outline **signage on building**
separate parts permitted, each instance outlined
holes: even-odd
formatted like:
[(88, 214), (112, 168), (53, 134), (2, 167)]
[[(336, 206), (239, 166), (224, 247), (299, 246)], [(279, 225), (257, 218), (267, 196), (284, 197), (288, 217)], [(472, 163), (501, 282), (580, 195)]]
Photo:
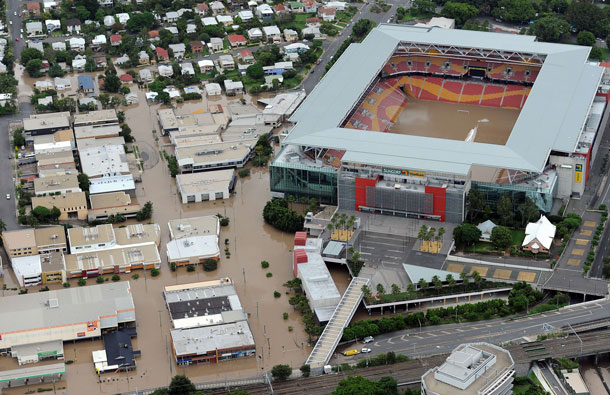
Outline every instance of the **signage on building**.
[(581, 164), (576, 164), (575, 167), (575, 182), (577, 183), (581, 183), (582, 181), (582, 169), (583, 165)]
[(77, 335), (77, 337), (85, 337), (86, 333), (85, 335), (85, 332), (78, 332)]
[(57, 351), (55, 350), (53, 351), (40, 352), (37, 354), (39, 358), (50, 357), (48, 356), (53, 356), (57, 355)]
[(412, 170), (403, 170), (388, 168), (382, 168), (382, 173), (385, 174), (396, 175), (414, 177), (422, 178), (425, 177), (425, 173), (423, 172)]

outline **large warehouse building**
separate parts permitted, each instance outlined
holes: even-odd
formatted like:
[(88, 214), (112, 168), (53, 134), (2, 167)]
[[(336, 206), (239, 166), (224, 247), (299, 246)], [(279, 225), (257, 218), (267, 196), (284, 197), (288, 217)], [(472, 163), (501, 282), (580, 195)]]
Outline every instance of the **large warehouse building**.
[(517, 204), (529, 196), (544, 212), (550, 212), (554, 198), (565, 199), (582, 196), (600, 140), (596, 133), (608, 119), (607, 98), (601, 91), (603, 68), (588, 62), (589, 47), (538, 42), (530, 36), (383, 24), (373, 30), (362, 43), (351, 45), (289, 120), (295, 124), (284, 141), (282, 149), (271, 166), (270, 187), (273, 196), (315, 197), (322, 203), (337, 204), (344, 209), (458, 222), (464, 219), (466, 195), (471, 188), (481, 191), (489, 204), (494, 204), (503, 193), (510, 193)]
[(115, 329), (121, 326), (135, 324), (135, 308), (128, 281), (106, 284), (92, 285), (85, 287), (71, 288), (21, 295), (5, 296), (0, 306), (0, 352), (7, 352), (13, 347), (58, 341), (62, 342), (100, 337), (103, 331)]

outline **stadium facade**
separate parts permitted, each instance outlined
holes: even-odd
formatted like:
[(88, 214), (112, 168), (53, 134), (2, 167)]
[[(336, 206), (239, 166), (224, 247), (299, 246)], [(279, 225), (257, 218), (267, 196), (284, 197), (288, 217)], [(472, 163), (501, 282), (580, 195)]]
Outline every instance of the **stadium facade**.
[[(273, 196), (316, 197), (320, 203), (338, 204), (341, 209), (459, 222), (465, 218), (467, 192), (472, 188), (481, 191), (488, 203), (494, 204), (503, 193), (511, 193), (516, 204), (529, 196), (544, 212), (550, 212), (554, 198), (565, 199), (582, 195), (600, 142), (598, 131), (608, 120), (607, 96), (604, 92), (604, 68), (588, 61), (589, 47), (538, 42), (530, 36), (383, 24), (373, 30), (362, 43), (351, 45), (289, 120), (294, 123), (270, 169), (270, 187)], [(514, 117), (504, 134), (492, 128), (497, 111), (501, 117)], [(425, 121), (417, 120), (413, 104), (436, 106)], [(463, 123), (452, 127), (453, 117)]]

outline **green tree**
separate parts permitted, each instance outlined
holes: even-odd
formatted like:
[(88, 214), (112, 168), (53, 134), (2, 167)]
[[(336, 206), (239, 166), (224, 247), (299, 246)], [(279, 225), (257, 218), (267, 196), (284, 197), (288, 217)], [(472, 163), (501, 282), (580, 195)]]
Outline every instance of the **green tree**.
[(536, 220), (540, 217), (540, 212), (534, 201), (528, 197), (526, 197), (524, 203), (518, 206), (517, 210), (520, 214), (521, 218), (521, 225), (524, 226), (528, 223)]
[(467, 199), (468, 215), (470, 219), (470, 222), (475, 222), (475, 219), (483, 212), (484, 208), (484, 202), (482, 194), (478, 191), (472, 188), (468, 191)]
[(183, 395), (195, 393), (196, 389), (195, 385), (191, 381), (187, 376), (183, 375), (175, 375), (172, 379), (169, 386), (168, 390), (170, 395)]
[(515, 214), (514, 209), (513, 202), (509, 194), (503, 194), (500, 198), (496, 208), (496, 213), (500, 219), (500, 223), (505, 226), (512, 226)]
[(80, 5), (82, 6), (77, 6), (75, 10), (76, 12), (76, 14), (81, 21), (85, 21), (85, 20), (89, 19), (90, 15), (89, 9), (88, 11), (84, 6)]
[(435, 7), (435, 3), (433, 1), (429, 0), (413, 0), (411, 6), (411, 12), (417, 15), (425, 15), (430, 14), (434, 11)]
[(600, 47), (595, 46), (593, 47), (592, 47), (590, 52), (589, 54), (589, 58), (592, 59), (601, 61), (605, 60), (604, 54)]
[(509, 247), (512, 243), (512, 234), (509, 228), (502, 226), (497, 226), (493, 228), (491, 235), (490, 240), (494, 247), (498, 249), (505, 249)]
[(30, 60), (35, 59), (42, 59), (43, 55), (39, 50), (32, 48), (26, 48), (22, 51), (20, 59), (20, 63), (25, 66)]
[(536, 20), (531, 27), (531, 31), (539, 40), (549, 42), (559, 42), (568, 37), (570, 30), (570, 24), (562, 18), (554, 15), (548, 15)]
[(531, 1), (529, 0), (499, 0), (498, 7), (493, 10), (492, 14), (496, 17), (502, 18), (504, 20), (510, 22), (527, 22), (534, 18), (536, 13)]
[(472, 18), (478, 14), (479, 10), (472, 5), (465, 3), (456, 2), (448, 1), (444, 5), (441, 11), (441, 16), (454, 19), (458, 25), (462, 25), (468, 20)]
[(426, 238), (428, 234), (428, 228), (424, 223), (419, 230), (417, 238), (422, 241), (426, 240)]
[(279, 364), (274, 366), (271, 370), (271, 373), (274, 379), (281, 381), (288, 379), (292, 373), (292, 369), (289, 365), (283, 364)]
[(367, 285), (363, 285), (361, 289), (364, 297), (366, 298), (370, 298), (372, 295), (372, 293), (370, 289)]
[(26, 70), (31, 77), (39, 77), (43, 74), (39, 71), (42, 65), (42, 60), (40, 59), (32, 59), (27, 62), (26, 67), (25, 65)]
[(138, 221), (142, 221), (150, 219), (152, 216), (153, 210), (153, 206), (152, 202), (148, 201), (144, 205), (141, 210), (136, 213), (136, 218)]
[(49, 76), (52, 77), (62, 77), (66, 74), (58, 64), (54, 64), (50, 66), (49, 71)]
[(595, 44), (596, 40), (595, 35), (589, 31), (583, 30), (578, 33), (577, 37), (577, 41), (578, 45), (587, 46), (592, 46)]
[(246, 70), (246, 75), (253, 79), (258, 80), (262, 79), (264, 76), (264, 72), (263, 67), (260, 63), (256, 62), (248, 67)]
[[(605, 36), (608, 34), (607, 29), (607, 22), (606, 20), (607, 16), (595, 5), (593, 3), (574, 1), (569, 6), (566, 12), (566, 16), (570, 24), (578, 31), (586, 30), (592, 32), (596, 35)], [(605, 30), (605, 34), (601, 33)]]
[(87, 174), (83, 173), (79, 173), (77, 177), (79, 185), (79, 187), (82, 191), (87, 192), (89, 191), (90, 185), (91, 183)]
[(397, 284), (393, 283), (391, 286), (391, 291), (392, 295), (397, 296), (400, 292), (401, 291), (399, 286)]
[(13, 133), (13, 143), (15, 147), (20, 147), (25, 145), (25, 137), (23, 134), (23, 128), (18, 128), (20, 129), (16, 129)]
[[(375, 25), (374, 21), (367, 19), (361, 19), (353, 24), (352, 34), (356, 40), (360, 40), (364, 38), (370, 31)], [(417, 1), (422, 1), (426, 2), (430, 0), (414, 0)]]
[(384, 284), (378, 283), (376, 287), (378, 294), (382, 296), (385, 294), (385, 289), (383, 285)]
[(446, 279), (445, 281), (447, 282), (449, 286), (454, 286), (456, 284), (456, 280), (454, 278), (452, 274), (447, 274)]
[(480, 239), (481, 235), (480, 229), (476, 226), (468, 223), (464, 223), (454, 229), (453, 234), (456, 243), (460, 244), (471, 245)]
[(418, 286), (419, 290), (423, 290), (427, 288), (428, 288), (428, 283), (425, 279), (421, 278), (418, 283)]
[(115, 74), (114, 73), (106, 72), (104, 80), (104, 88), (107, 92), (116, 93), (118, 92), (121, 86), (121, 82), (119, 77)]
[(309, 377), (311, 369), (310, 366), (311, 365), (305, 364), (300, 367), (300, 371), (302, 372), (303, 377)]

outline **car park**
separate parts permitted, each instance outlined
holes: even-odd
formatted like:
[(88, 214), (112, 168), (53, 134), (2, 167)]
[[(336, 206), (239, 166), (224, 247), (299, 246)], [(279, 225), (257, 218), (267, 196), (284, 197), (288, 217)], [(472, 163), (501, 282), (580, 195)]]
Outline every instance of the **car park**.
[(372, 336), (368, 336), (363, 339), (364, 343), (369, 343), (374, 341), (374, 338)]

